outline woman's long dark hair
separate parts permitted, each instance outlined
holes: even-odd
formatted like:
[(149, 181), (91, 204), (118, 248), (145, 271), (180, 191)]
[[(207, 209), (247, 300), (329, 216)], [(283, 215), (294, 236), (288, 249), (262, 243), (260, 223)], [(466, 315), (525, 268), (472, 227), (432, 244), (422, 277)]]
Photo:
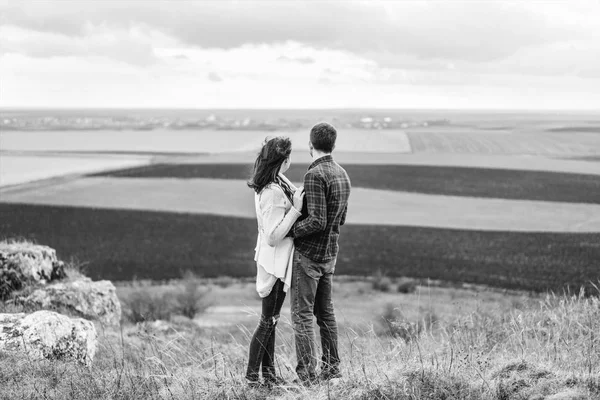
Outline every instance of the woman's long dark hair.
[(290, 156), (292, 149), (291, 140), (287, 137), (275, 137), (265, 141), (255, 161), (251, 178), (247, 183), (248, 187), (252, 188), (256, 193), (260, 193), (266, 186), (274, 182), (279, 183), (291, 199), (291, 190), (287, 185), (278, 178), (278, 173), (283, 162)]

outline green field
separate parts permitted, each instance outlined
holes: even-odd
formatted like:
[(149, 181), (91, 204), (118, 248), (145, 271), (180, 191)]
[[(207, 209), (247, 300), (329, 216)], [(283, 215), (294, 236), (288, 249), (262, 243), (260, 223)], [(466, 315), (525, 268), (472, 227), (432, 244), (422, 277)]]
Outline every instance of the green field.
[[(95, 279), (128, 280), (136, 277), (158, 280), (179, 277), (182, 271), (189, 269), (208, 277), (227, 275), (239, 277), (254, 275), (253, 253), (256, 237), (256, 222), (252, 219), (171, 213), (12, 204), (0, 204), (0, 231), (3, 237), (21, 237), (54, 247), (63, 260), (74, 258), (88, 263), (86, 273)], [(406, 276), (493, 285), (501, 287), (541, 291), (549, 289), (559, 291), (568, 287), (574, 290), (600, 281), (600, 234), (581, 234), (490, 232), (412, 227), (347, 225), (343, 227), (337, 273), (345, 275), (370, 275), (380, 269), (392, 276)]]
[[(440, 195), (528, 200), (600, 204), (600, 176), (591, 175), (535, 171), (521, 171), (504, 169), (402, 165), (344, 165), (355, 187), (413, 192)], [(251, 166), (243, 164), (156, 164), (156, 165), (112, 171), (91, 175), (98, 176), (148, 178), (181, 178), (246, 179), (250, 176)], [(294, 163), (286, 175), (295, 182), (302, 182), (308, 165)]]

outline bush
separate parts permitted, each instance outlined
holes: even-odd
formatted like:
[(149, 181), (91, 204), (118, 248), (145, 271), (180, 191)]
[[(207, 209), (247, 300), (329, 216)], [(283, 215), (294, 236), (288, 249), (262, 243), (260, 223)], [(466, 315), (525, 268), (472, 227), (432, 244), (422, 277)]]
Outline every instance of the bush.
[(53, 262), (51, 275), (50, 280), (52, 281), (57, 280), (61, 280), (67, 277), (67, 275), (65, 271), (65, 266), (64, 262), (60, 261), (56, 261), (58, 262)]
[(416, 290), (417, 286), (415, 282), (413, 281), (403, 281), (405, 282), (400, 282), (397, 287), (397, 292), (400, 293), (407, 294), (414, 293)]
[(405, 317), (392, 304), (388, 303), (386, 306), (383, 316), (384, 322), (387, 328), (387, 332), (390, 336), (402, 338), (407, 343), (417, 338), (421, 332), (418, 324), (407, 321)]
[(236, 283), (239, 280), (235, 278), (230, 276), (218, 276), (218, 277), (211, 280), (212, 283), (224, 289), (229, 287)]
[(421, 318), (415, 322), (414, 321), (410, 321), (395, 307), (392, 304), (388, 303), (382, 316), (389, 335), (393, 337), (401, 338), (407, 343), (416, 340), (423, 332), (430, 331), (439, 320), (436, 314), (431, 311), (425, 312)]
[(124, 314), (127, 319), (134, 323), (159, 320), (168, 320), (175, 308), (175, 300), (172, 291), (163, 291), (153, 290), (152, 286), (136, 286), (123, 301), (126, 307)]
[(137, 281), (121, 295), (124, 306), (124, 316), (133, 323), (161, 320), (169, 320), (172, 315), (182, 315), (192, 319), (198, 314), (206, 310), (211, 304), (208, 298), (209, 289), (202, 285), (200, 278), (190, 272), (186, 272), (180, 284), (175, 286), (153, 286), (151, 282)]
[(385, 275), (381, 270), (378, 270), (373, 277), (373, 289), (378, 291), (385, 292), (389, 292), (391, 288), (392, 284), (392, 282), (390, 278)]
[(0, 252), (0, 300), (4, 301), (8, 299), (14, 291), (20, 290), (23, 286), (25, 280), (25, 276), (21, 272), (11, 261), (2, 256)]
[(212, 304), (208, 301), (207, 296), (211, 289), (201, 287), (201, 282), (198, 276), (189, 271), (184, 274), (183, 281), (183, 288), (175, 293), (175, 312), (192, 319), (198, 314), (203, 312)]

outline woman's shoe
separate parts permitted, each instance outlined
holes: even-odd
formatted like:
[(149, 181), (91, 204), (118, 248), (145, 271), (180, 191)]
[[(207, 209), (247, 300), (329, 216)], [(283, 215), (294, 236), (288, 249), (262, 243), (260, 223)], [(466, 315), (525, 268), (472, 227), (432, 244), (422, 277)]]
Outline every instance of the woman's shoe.
[(341, 378), (342, 376), (341, 372), (337, 369), (333, 369), (329, 370), (326, 370), (321, 372), (319, 379), (321, 381), (328, 381)]
[(263, 385), (260, 381), (256, 380), (251, 380), (246, 378), (246, 382), (247, 386), (251, 389), (259, 389), (263, 387)]

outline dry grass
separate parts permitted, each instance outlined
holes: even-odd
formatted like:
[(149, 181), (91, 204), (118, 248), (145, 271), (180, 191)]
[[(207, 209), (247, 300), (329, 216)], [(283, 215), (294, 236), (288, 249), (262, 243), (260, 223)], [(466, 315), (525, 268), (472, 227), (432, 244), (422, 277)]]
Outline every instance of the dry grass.
[[(161, 331), (150, 325), (125, 326), (121, 332), (104, 331), (95, 363), (90, 371), (67, 362), (31, 363), (24, 359), (0, 353), (0, 398), (99, 399), (261, 399), (270, 398), (293, 399), (487, 399), (494, 400), (517, 399), (543, 399), (555, 394), (569, 392), (572, 398), (595, 399), (600, 395), (600, 301), (597, 297), (549, 295), (542, 299), (532, 299), (528, 302), (512, 299), (512, 305), (501, 312), (493, 311), (486, 299), (480, 298), (478, 308), (420, 325), (419, 331), (408, 340), (377, 334), (373, 325), (363, 324), (361, 329), (342, 324), (340, 340), (343, 378), (339, 382), (307, 388), (292, 385), (268, 391), (247, 388), (243, 382), (250, 330), (244, 326), (224, 328), (201, 328), (186, 319), (171, 319), (169, 331)], [(288, 381), (294, 378), (292, 331), (288, 320), (283, 318), (280, 325), (277, 350), (277, 369)], [(406, 323), (418, 323), (419, 319), (406, 312)], [(442, 302), (444, 297), (421, 300), (423, 304)], [(234, 285), (227, 288), (219, 288), (223, 293), (245, 287)], [(348, 282), (349, 290), (361, 282)], [(250, 297), (245, 288), (240, 297)], [(380, 294), (376, 296), (401, 296), (397, 294)]]
[(39, 256), (39, 249), (35, 248), (35, 244), (31, 241), (25, 239), (17, 238), (11, 238), (11, 239), (0, 240), (0, 251), (9, 255), (15, 254), (17, 253), (25, 255), (30, 255)]

